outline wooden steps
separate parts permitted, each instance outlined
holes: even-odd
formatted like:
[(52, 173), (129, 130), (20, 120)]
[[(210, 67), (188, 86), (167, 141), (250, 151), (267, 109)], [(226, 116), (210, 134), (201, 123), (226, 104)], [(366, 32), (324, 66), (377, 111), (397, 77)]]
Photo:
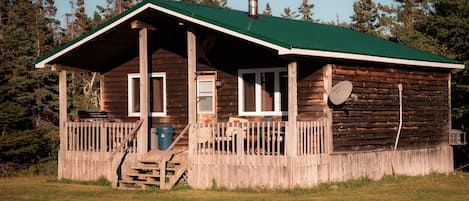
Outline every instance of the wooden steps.
[[(122, 189), (131, 190), (145, 189), (153, 187), (163, 189), (169, 189), (173, 187), (183, 175), (187, 168), (187, 159), (188, 155), (187, 151), (175, 150), (177, 151), (161, 152), (156, 151), (154, 152), (150, 152), (140, 160), (138, 161), (138, 165), (130, 168), (129, 172), (123, 174), (123, 178), (120, 178), (118, 184), (118, 188)], [(162, 156), (162, 154), (169, 154), (166, 156)], [(161, 180), (163, 176), (165, 179)]]

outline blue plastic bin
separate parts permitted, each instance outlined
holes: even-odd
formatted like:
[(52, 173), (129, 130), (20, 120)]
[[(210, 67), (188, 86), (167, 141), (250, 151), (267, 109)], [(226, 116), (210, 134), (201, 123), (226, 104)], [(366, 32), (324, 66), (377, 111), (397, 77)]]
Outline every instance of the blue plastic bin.
[(169, 148), (169, 147), (172, 143), (173, 139), (174, 129), (172, 126), (168, 125), (162, 125), (157, 128), (158, 138), (158, 144), (159, 150), (165, 150)]

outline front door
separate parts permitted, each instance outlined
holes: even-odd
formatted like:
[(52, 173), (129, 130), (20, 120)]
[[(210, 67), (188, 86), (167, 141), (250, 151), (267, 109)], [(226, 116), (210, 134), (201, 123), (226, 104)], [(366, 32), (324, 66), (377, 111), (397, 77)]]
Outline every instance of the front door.
[(197, 77), (197, 123), (217, 123), (216, 110), (216, 105), (217, 101), (216, 94), (216, 76), (215, 72), (210, 74), (199, 74)]

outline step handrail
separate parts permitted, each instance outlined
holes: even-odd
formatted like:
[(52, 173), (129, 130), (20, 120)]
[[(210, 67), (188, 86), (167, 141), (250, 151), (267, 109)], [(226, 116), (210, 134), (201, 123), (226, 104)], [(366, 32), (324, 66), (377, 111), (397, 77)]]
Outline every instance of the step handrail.
[(127, 154), (130, 146), (128, 146), (122, 151), (123, 153), (119, 160), (115, 169), (112, 169), (112, 162), (115, 155), (121, 150), (123, 146), (132, 140), (134, 140), (137, 135), (137, 134), (143, 123), (143, 119), (140, 119), (137, 124), (136, 127), (133, 128), (130, 133), (120, 144), (111, 155), (109, 159), (109, 163), (111, 168), (111, 172), (115, 174), (116, 177), (112, 183), (113, 187), (117, 187), (119, 178), (119, 173), (118, 171), (121, 166), (122, 166), (123, 162), (123, 160)]
[(185, 128), (183, 130), (167, 149), (163, 152), (163, 155), (167, 155), (165, 154), (174, 147), (181, 138), (182, 140), (182, 138), (187, 132), (190, 127), (191, 124), (187, 124)]
[[(164, 178), (162, 179), (160, 179), (160, 188), (164, 189), (168, 189), (171, 187), (167, 186), (166, 185), (166, 162), (170, 159), (172, 155), (183, 152), (184, 150), (181, 151), (176, 153), (172, 152), (169, 152), (185, 134), (186, 132), (187, 134), (189, 129), (191, 125), (192, 124), (187, 124), (185, 128), (183, 130), (178, 136), (172, 143), (162, 154), (161, 160), (159, 164), (160, 168), (160, 178)], [(167, 154), (170, 153), (170, 155)]]
[[(112, 160), (112, 159), (119, 150), (121, 150), (123, 146), (132, 140), (134, 140), (138, 131), (141, 127), (143, 123), (143, 120), (140, 120), (137, 124), (135, 128), (134, 127), (126, 137), (119, 145), (111, 155), (110, 160)], [(129, 148), (130, 147), (126, 147), (122, 152), (127, 152)]]

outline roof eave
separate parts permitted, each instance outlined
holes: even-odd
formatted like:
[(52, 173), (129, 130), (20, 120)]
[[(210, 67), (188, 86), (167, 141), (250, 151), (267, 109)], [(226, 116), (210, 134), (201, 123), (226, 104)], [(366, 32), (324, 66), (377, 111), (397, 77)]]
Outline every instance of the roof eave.
[(48, 66), (51, 61), (80, 46), (85, 43), (102, 34), (112, 29), (118, 25), (135, 16), (136, 15), (149, 7), (150, 3), (148, 3), (122, 17), (118, 19), (112, 23), (104, 27), (89, 35), (82, 39), (72, 43), (71, 45), (44, 59), (35, 64), (35, 68), (44, 68)]
[(377, 56), (348, 53), (317, 50), (301, 49), (297, 48), (293, 48), (285, 51), (279, 51), (279, 55), (291, 55), (312, 56), (330, 58), (342, 59), (363, 61), (376, 62), (394, 64), (408, 65), (413, 66), (432, 67), (437, 68), (460, 69), (465, 69), (465, 64), (447, 63), (437, 62), (405, 59), (397, 58), (393, 58)]

